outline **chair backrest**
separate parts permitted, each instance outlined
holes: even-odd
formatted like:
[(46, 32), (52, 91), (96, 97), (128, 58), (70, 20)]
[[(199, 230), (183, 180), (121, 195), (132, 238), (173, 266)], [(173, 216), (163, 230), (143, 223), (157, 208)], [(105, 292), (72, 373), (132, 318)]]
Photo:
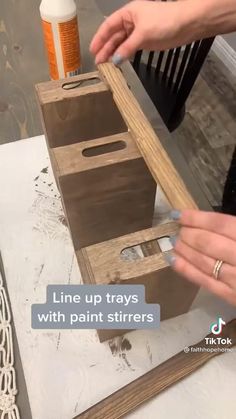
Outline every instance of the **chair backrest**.
[[(166, 51), (161, 51), (156, 53), (152, 50), (149, 54), (146, 69), (147, 73), (151, 71), (154, 65), (155, 70), (155, 74), (168, 89), (172, 93), (176, 96), (175, 107), (179, 108), (183, 107), (189, 95), (198, 75), (210, 49), (214, 41), (214, 38), (210, 38), (195, 42), (186, 46)], [(134, 57), (133, 66), (135, 70), (137, 70), (141, 62), (143, 51), (138, 51)]]
[[(153, 71), (155, 75), (156, 85), (162, 86), (162, 92), (165, 90), (166, 98), (169, 102), (168, 111), (162, 109), (162, 98), (161, 101), (161, 105), (158, 101), (158, 98), (154, 101), (168, 128), (171, 131), (177, 127), (179, 123), (176, 126), (176, 116), (182, 114), (184, 109), (185, 103), (191, 91), (214, 41), (215, 38), (209, 38), (197, 41), (183, 47), (179, 47), (171, 50), (156, 52), (152, 51), (149, 53), (145, 71), (146, 71), (145, 79), (149, 79), (151, 74), (153, 80)], [(137, 74), (139, 75), (139, 68), (144, 51), (138, 51), (134, 57), (133, 66)], [(152, 100), (155, 92), (151, 91)], [(155, 82), (152, 87), (155, 91)], [(157, 87), (157, 95), (160, 94)]]

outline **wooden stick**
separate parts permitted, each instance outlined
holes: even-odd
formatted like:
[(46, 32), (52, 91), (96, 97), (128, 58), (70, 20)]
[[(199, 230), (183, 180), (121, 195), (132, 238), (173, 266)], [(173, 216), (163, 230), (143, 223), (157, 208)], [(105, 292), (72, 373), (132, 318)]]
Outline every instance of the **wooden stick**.
[(107, 83), (113, 94), (114, 99), (127, 125), (130, 130), (145, 161), (156, 182), (161, 186), (169, 201), (173, 207), (181, 210), (187, 208), (196, 210), (197, 206), (187, 189), (183, 181), (177, 172), (149, 122), (142, 111), (136, 99), (130, 90), (120, 70), (111, 63), (98, 65), (102, 79)]
[[(231, 339), (232, 344), (222, 345), (207, 345), (205, 339), (195, 345), (190, 347), (190, 353), (181, 352), (134, 381), (97, 404), (75, 418), (76, 419), (116, 419), (121, 418), (142, 404), (172, 385), (195, 371), (214, 357), (223, 352), (193, 352), (191, 348), (203, 348), (207, 349), (222, 348), (231, 348), (236, 345), (236, 319), (227, 324), (224, 328), (220, 337)], [(212, 334), (206, 337), (217, 337)]]

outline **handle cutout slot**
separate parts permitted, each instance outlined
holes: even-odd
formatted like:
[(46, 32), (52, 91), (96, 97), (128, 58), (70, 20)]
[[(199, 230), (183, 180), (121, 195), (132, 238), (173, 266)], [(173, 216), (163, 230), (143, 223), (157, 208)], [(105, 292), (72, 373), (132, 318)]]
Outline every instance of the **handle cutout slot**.
[(93, 157), (118, 151), (126, 148), (126, 144), (125, 141), (116, 141), (116, 142), (105, 144), (100, 145), (84, 149), (81, 154), (85, 157)]
[(170, 237), (166, 236), (167, 237), (163, 237), (159, 239), (157, 239), (158, 244), (160, 248), (161, 252), (165, 252), (173, 250), (173, 246), (170, 240)]
[(98, 78), (100, 77), (94, 77), (92, 78), (83, 80), (67, 82), (62, 85), (62, 88), (65, 90), (70, 90), (78, 88), (85, 87), (100, 83), (102, 81)]
[[(163, 236), (165, 237), (158, 238), (150, 241), (144, 242), (141, 243), (134, 246), (128, 247), (124, 249), (120, 252), (120, 256), (122, 260), (127, 262), (132, 261), (143, 259), (151, 256), (155, 254), (159, 254), (163, 252), (167, 252), (173, 249), (173, 245), (172, 245), (170, 240), (170, 236)], [(149, 244), (150, 245), (152, 246), (152, 251), (150, 255), (149, 255), (145, 253), (143, 248), (146, 244), (147, 248)]]

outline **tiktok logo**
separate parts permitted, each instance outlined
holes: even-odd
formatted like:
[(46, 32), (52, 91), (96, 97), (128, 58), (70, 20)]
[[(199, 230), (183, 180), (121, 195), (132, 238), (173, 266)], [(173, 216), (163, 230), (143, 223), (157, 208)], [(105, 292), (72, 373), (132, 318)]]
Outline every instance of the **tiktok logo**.
[(212, 324), (210, 327), (210, 331), (215, 335), (220, 335), (222, 331), (224, 325), (226, 325), (226, 323), (220, 316), (217, 320), (217, 322)]

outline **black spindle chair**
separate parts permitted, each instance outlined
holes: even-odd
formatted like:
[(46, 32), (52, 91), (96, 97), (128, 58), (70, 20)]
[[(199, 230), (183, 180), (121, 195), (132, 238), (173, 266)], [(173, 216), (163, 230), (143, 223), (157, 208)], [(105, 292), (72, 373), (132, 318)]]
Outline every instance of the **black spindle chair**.
[(185, 112), (185, 103), (198, 76), (202, 66), (214, 41), (214, 37), (198, 41), (189, 45), (166, 51), (157, 52), (151, 51), (148, 56), (146, 64), (142, 59), (144, 55), (144, 51), (138, 51), (135, 56), (132, 64), (137, 74), (161, 116), (167, 127), (171, 131), (175, 130), (183, 120)]
[(236, 147), (235, 149), (232, 158), (231, 164), (228, 173), (225, 185), (223, 197), (223, 201), (222, 205), (221, 212), (228, 214), (230, 214), (236, 216)]

